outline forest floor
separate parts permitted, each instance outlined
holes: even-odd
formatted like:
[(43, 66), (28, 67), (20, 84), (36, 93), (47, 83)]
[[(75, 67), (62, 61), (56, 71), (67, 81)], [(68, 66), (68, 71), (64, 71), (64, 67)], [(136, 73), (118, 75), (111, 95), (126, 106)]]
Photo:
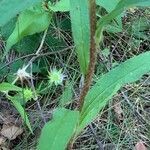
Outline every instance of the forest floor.
[[(27, 149), (34, 150), (37, 144), (37, 140), (44, 123), (50, 120), (52, 111), (58, 106), (58, 102), (62, 94), (62, 92), (71, 82), (72, 95), (73, 93), (73, 99), (78, 99), (79, 91), (81, 74), (79, 70), (79, 65), (78, 63), (69, 29), (68, 16), (62, 16), (60, 15), (56, 16), (57, 24), (55, 22), (51, 31), (48, 31), (47, 36), (52, 35), (56, 37), (55, 39), (47, 39), (47, 40), (42, 49), (42, 56), (36, 59), (32, 67), (34, 76), (34, 84), (38, 87), (39, 81), (47, 82), (47, 76), (43, 75), (45, 73), (44, 66), (48, 71), (52, 65), (58, 68), (62, 68), (63, 72), (66, 76), (66, 79), (63, 84), (65, 86), (52, 86), (39, 97), (38, 101), (29, 101), (25, 107), (30, 119), (34, 134), (31, 134), (23, 123), (19, 114), (10, 101), (2, 94), (0, 94), (0, 149), (5, 150), (11, 149), (16, 150)], [(82, 133), (77, 138), (73, 147), (74, 150), (98, 150), (104, 148), (104, 150), (132, 150), (140, 146), (146, 147), (150, 150), (150, 76), (147, 74), (142, 77), (138, 82), (124, 86), (113, 98), (109, 103), (99, 114), (96, 120), (86, 127)], [(127, 59), (144, 52), (150, 50), (150, 9), (134, 9), (129, 11), (123, 19), (123, 31), (118, 33), (108, 32), (104, 33), (104, 40), (101, 47), (98, 51), (98, 56), (96, 66), (96, 70), (93, 79), (94, 83), (98, 77)], [(13, 50), (9, 53), (4, 61), (0, 65), (0, 82), (5, 81), (14, 81), (14, 74), (24, 63), (29, 61), (32, 56), (32, 52), (30, 52), (30, 47), (26, 47), (19, 45), (20, 52)], [(5, 39), (2, 34), (0, 42), (0, 55), (3, 55)], [(28, 45), (32, 46), (32, 40), (25, 39)], [(24, 80), (24, 85), (28, 85), (28, 82)], [(39, 71), (39, 68), (43, 69), (43, 71)], [(5, 33), (6, 37), (7, 37), (6, 31)]]

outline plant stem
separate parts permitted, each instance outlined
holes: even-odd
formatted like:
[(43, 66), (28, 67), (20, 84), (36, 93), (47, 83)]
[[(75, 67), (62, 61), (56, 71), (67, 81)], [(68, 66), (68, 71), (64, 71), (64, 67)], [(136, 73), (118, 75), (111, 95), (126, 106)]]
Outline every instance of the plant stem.
[(84, 101), (85, 97), (87, 94), (89, 90), (92, 80), (93, 74), (94, 74), (96, 59), (97, 58), (96, 51), (95, 35), (96, 27), (96, 7), (95, 0), (89, 0), (89, 7), (90, 23), (90, 60), (87, 73), (85, 77), (84, 85), (82, 89), (79, 97), (78, 110), (81, 111), (84, 104)]
[(48, 29), (47, 28), (44, 32), (44, 34), (41, 41), (40, 45), (35, 54), (35, 57), (34, 55), (25, 67), (27, 69), (36, 58), (38, 55), (41, 55), (39, 54), (43, 46), (47, 33)]
[[(85, 77), (84, 84), (79, 97), (78, 109), (81, 113), (82, 108), (84, 104), (84, 99), (89, 90), (92, 80), (93, 74), (94, 74), (96, 59), (97, 57), (96, 52), (97, 54), (96, 49), (95, 37), (96, 27), (96, 5), (95, 0), (89, 0), (89, 8), (90, 24), (90, 60), (87, 73)], [(68, 150), (72, 150), (75, 136), (74, 134), (73, 136), (70, 140), (68, 144)]]

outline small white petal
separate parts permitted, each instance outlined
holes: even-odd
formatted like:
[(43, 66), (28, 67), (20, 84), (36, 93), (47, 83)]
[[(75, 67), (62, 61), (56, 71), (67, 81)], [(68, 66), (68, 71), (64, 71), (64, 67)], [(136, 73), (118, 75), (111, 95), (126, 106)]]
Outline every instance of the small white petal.
[(31, 76), (27, 71), (26, 73), (26, 67), (22, 67), (24, 68), (19, 68), (16, 74), (19, 79), (20, 77), (20, 80), (28, 78), (32, 78), (32, 74)]

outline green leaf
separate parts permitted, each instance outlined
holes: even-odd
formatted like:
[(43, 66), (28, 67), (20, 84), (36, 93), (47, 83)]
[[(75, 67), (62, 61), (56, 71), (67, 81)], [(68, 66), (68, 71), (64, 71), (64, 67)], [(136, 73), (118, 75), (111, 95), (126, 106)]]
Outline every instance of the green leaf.
[[(107, 11), (108, 12), (110, 13), (114, 8), (115, 10), (116, 5), (118, 4), (119, 0), (96, 0), (97, 5), (99, 5), (105, 8)], [(116, 17), (117, 23), (118, 23), (118, 27), (116, 28), (120, 28), (122, 31), (122, 17), (121, 16), (123, 15), (120, 15)], [(106, 28), (107, 30), (107, 27)]]
[[(37, 49), (39, 45), (41, 40), (41, 37), (40, 32), (39, 34), (35, 34), (33, 35), (27, 36), (22, 39), (16, 44), (13, 46), (13, 50), (15, 50), (21, 53), (22, 54), (27, 54), (32, 53)], [(6, 24), (2, 27), (1, 28), (1, 32), (0, 32), (2, 36), (3, 39), (6, 40), (7, 40), (12, 33), (15, 27), (17, 19), (17, 17), (16, 17), (12, 19)]]
[(24, 37), (28, 35), (33, 35), (33, 34), (41, 32), (48, 28), (49, 25), (51, 20), (51, 14), (43, 10), (42, 6), (35, 6), (37, 7), (33, 7), (27, 10), (26, 10), (20, 14), (16, 23), (16, 26), (13, 32), (8, 39), (6, 45), (6, 50), (9, 50), (10, 48)]
[(96, 0), (96, 4), (101, 6), (105, 8), (108, 12), (110, 12), (115, 8), (119, 1), (120, 0)]
[(121, 0), (118, 4), (116, 8), (118, 7), (119, 9), (119, 6), (121, 10), (123, 7), (125, 8), (132, 7), (136, 7), (134, 6), (141, 7), (139, 6), (143, 7), (147, 7), (150, 6), (150, 1), (148, 0)]
[(67, 85), (62, 95), (61, 96), (59, 103), (60, 106), (63, 106), (70, 102), (71, 102), (73, 94), (72, 91), (72, 84), (71, 83), (67, 84)]
[(104, 28), (107, 32), (114, 33), (122, 32), (122, 27), (121, 27), (117, 25), (110, 24), (108, 25)]
[[(48, 6), (52, 11), (57, 12), (59, 11), (62, 12), (70, 11), (71, 9), (70, 4), (70, 0), (61, 0), (59, 1), (54, 4), (53, 3), (49, 1), (48, 4)], [(96, 0), (96, 4), (101, 6), (103, 7), (109, 12), (113, 10), (119, 1), (120, 0)]]
[(10, 19), (14, 17), (20, 12), (26, 9), (31, 6), (35, 5), (37, 3), (42, 1), (40, 0), (22, 0), (24, 1), (20, 0), (0, 0), (0, 15), (1, 13), (0, 22), (0, 26), (2, 26), (7, 23)]
[(69, 0), (61, 0), (57, 2), (55, 3), (57, 4), (51, 4), (53, 3), (49, 1), (48, 4), (49, 9), (50, 9), (55, 12), (62, 11), (60, 12), (65, 12), (70, 10), (70, 4)]
[(34, 95), (31, 89), (27, 88), (24, 89), (20, 92), (19, 92), (13, 96), (13, 99), (18, 102), (23, 106), (25, 106), (27, 102), (34, 99)]
[(150, 5), (150, 0), (145, 0), (141, 1), (141, 0), (138, 2), (138, 6), (140, 6), (149, 7)]
[(73, 135), (76, 128), (76, 126), (78, 122), (79, 112), (77, 111), (73, 111), (62, 108), (60, 109), (56, 109), (53, 116), (53, 119), (47, 123), (46, 124), (43, 128), (42, 131), (39, 142), (38, 149), (39, 150), (50, 150), (48, 149), (55, 150), (65, 150), (67, 144)]
[(19, 87), (12, 84), (6, 82), (2, 82), (1, 84), (0, 82), (0, 90), (1, 92), (6, 91), (22, 91), (22, 88)]
[(130, 59), (121, 64), (117, 67), (113, 69), (109, 72), (101, 77), (97, 82), (92, 88), (87, 95), (85, 99), (85, 102), (81, 113), (78, 131), (79, 132), (88, 124), (94, 119), (95, 119), (99, 112), (108, 102), (117, 91), (123, 86), (128, 83), (131, 83), (141, 78), (142, 75), (150, 71), (150, 52), (146, 52), (142, 54), (141, 54)]
[(22, 39), (16, 44), (14, 45), (13, 49), (21, 53), (22, 54), (30, 54), (34, 52), (35, 52), (35, 51), (38, 47), (40, 45), (41, 39), (41, 34), (36, 34), (28, 36), (27, 36)]
[(17, 17), (13, 18), (3, 26), (0, 28), (0, 32), (2, 36), (2, 37), (4, 40), (8, 39), (8, 38), (11, 34), (13, 31), (15, 27), (15, 24), (17, 20)]
[(18, 100), (19, 99), (17, 99), (14, 97), (8, 96), (8, 99), (12, 101), (10, 102), (12, 102), (14, 106), (17, 110), (21, 116), (23, 120), (31, 132), (32, 133), (33, 133), (30, 123), (30, 122), (27, 115), (25, 110), (22, 106)]
[(89, 62), (89, 58), (90, 40), (90, 29), (89, 12), (89, 5), (88, 0), (70, 0), (70, 8), (71, 6), (70, 12), (72, 28), (74, 42), (76, 47), (76, 50), (80, 66), (81, 70), (83, 74), (86, 74)]
[(147, 3), (148, 5), (147, 0), (120, 0), (118, 4), (117, 5), (114, 10), (112, 10), (109, 14), (105, 16), (100, 19), (99, 20), (97, 24), (96, 37), (96, 44), (98, 45), (101, 40), (101, 37), (104, 27), (108, 25), (111, 20), (115, 18), (119, 15), (126, 9), (131, 8), (129, 7), (140, 6), (148, 6), (146, 5)]

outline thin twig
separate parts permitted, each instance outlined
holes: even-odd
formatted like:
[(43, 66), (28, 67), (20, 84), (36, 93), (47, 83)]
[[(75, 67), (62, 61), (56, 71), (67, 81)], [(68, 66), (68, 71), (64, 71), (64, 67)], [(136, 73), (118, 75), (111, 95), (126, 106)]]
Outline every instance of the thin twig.
[(31, 59), (25, 67), (26, 70), (36, 58), (39, 54), (43, 46), (47, 33), (47, 29), (48, 30), (47, 28), (44, 32), (44, 34), (41, 41), (40, 45), (36, 52), (34, 57), (31, 58)]
[(43, 56), (47, 56), (52, 55), (57, 53), (61, 53), (65, 51), (73, 48), (73, 46), (68, 46), (70, 47), (64, 48), (65, 49), (55, 51), (43, 53), (36, 55), (35, 53), (33, 54), (29, 54), (18, 58), (6, 64), (0, 68), (0, 70), (2, 70), (6, 67), (13, 63), (22, 59), (24, 59), (30, 57), (34, 57), (35, 55), (36, 58), (34, 60), (38, 58)]
[(99, 148), (99, 150), (104, 150), (104, 146), (103, 145), (97, 136), (91, 123), (89, 126), (93, 134)]
[[(32, 63), (36, 58), (37, 54), (38, 55), (40, 51), (41, 50), (44, 43), (47, 32), (47, 28), (44, 32), (44, 35), (43, 36), (39, 47), (35, 54), (36, 55), (36, 56), (35, 56), (31, 58), (31, 59), (26, 66), (22, 67), (24, 70), (25, 72), (26, 70)], [(11, 83), (14, 84), (15, 84), (19, 78), (17, 75), (16, 79)], [(31, 77), (32, 79), (32, 76)]]

